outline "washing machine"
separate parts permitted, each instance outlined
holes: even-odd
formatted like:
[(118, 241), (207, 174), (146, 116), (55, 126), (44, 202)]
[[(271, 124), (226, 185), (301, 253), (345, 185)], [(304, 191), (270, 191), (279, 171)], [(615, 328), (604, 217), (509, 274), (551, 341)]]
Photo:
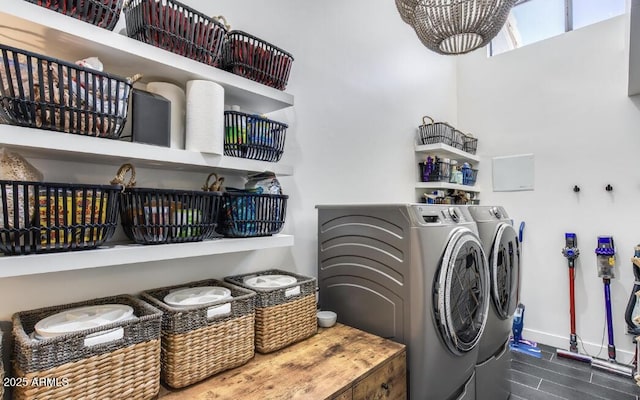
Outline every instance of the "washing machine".
[(478, 360), (476, 367), (476, 400), (507, 400), (510, 395), (510, 384), (508, 380), (511, 359), (509, 349), (508, 342), (512, 329), (512, 318), (518, 302), (520, 255), (520, 243), (512, 222), (503, 207), (495, 206), (468, 206), (469, 212), (476, 222), (480, 239), (488, 258), (491, 284), (491, 300), (485, 329), (479, 343)]
[(485, 327), (490, 297), (488, 263), (477, 233), (476, 225), (466, 208), (454, 206), (411, 204), (391, 205), (336, 205), (318, 206), (318, 276), (320, 309), (336, 311), (340, 322), (407, 345), (409, 398), (416, 400), (475, 400), (475, 370), (478, 354), (478, 343)]

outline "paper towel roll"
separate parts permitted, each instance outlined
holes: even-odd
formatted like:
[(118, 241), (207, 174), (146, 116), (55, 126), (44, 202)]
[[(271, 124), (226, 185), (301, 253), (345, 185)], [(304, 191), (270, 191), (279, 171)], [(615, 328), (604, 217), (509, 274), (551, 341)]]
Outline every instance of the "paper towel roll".
[(214, 82), (199, 80), (187, 81), (186, 99), (186, 126), (185, 149), (193, 151), (198, 151), (206, 153), (223, 154), (224, 142), (224, 88), (220, 85)]
[(185, 125), (186, 121), (185, 117), (186, 97), (185, 93), (183, 89), (173, 84), (164, 82), (151, 82), (147, 84), (147, 91), (160, 95), (171, 101), (171, 133), (170, 148), (185, 149)]

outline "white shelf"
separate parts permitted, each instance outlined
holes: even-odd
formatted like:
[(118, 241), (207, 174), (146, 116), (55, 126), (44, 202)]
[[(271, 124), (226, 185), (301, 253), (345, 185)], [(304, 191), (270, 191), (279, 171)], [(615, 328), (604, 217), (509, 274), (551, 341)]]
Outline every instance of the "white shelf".
[(0, 7), (0, 32), (2, 43), (54, 57), (71, 61), (91, 56), (99, 56), (105, 67), (105, 71), (122, 76), (131, 76), (141, 72), (144, 76), (143, 81), (169, 81), (184, 86), (188, 80), (203, 79), (217, 82), (225, 88), (225, 103), (230, 104), (238, 104), (244, 109), (259, 113), (265, 113), (292, 106), (294, 102), (293, 95), (227, 72), (155, 47), (107, 30), (21, 0), (2, 0)]
[(461, 190), (463, 191), (479, 193), (479, 191), (474, 186), (457, 184), (445, 182), (418, 182), (415, 187), (417, 189), (436, 189), (436, 190), (440, 189), (444, 190), (446, 189)]
[(449, 158), (455, 159), (464, 162), (477, 163), (480, 161), (480, 157), (448, 145), (440, 143), (435, 144), (421, 145), (415, 145), (415, 151), (419, 153), (437, 153), (445, 156)]
[(209, 171), (213, 168), (225, 171), (232, 171), (253, 173), (269, 171), (281, 176), (293, 175), (293, 167), (285, 164), (259, 161), (227, 156), (215, 155), (137, 143), (124, 142), (115, 140), (27, 128), (8, 125), (0, 125), (0, 144), (19, 150), (22, 155), (29, 157), (104, 164), (118, 166), (125, 162), (132, 162), (135, 166), (154, 168), (168, 168), (198, 172), (204, 172)]
[(280, 234), (275, 236), (236, 239), (223, 239), (189, 243), (154, 245), (134, 245), (136, 244), (106, 246), (93, 250), (58, 253), (0, 257), (0, 278), (13, 277), (73, 270), (87, 269), (177, 259), (265, 249), (291, 246), (295, 243), (293, 236)]

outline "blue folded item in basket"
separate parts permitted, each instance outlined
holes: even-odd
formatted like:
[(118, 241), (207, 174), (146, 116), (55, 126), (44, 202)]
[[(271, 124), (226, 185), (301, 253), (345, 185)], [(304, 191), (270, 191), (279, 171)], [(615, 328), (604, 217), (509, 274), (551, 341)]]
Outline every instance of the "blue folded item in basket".
[[(225, 211), (228, 221), (232, 223), (229, 228), (233, 233), (234, 235), (247, 236), (255, 235), (257, 233), (255, 197), (251, 196), (238, 196), (225, 199)], [(231, 193), (237, 193), (241, 194), (246, 193), (251, 193), (251, 191), (247, 191), (230, 188), (225, 189)]]

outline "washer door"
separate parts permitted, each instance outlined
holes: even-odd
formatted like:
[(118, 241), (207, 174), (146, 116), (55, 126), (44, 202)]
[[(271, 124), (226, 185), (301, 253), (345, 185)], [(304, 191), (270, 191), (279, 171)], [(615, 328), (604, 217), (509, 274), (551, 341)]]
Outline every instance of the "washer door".
[(520, 263), (519, 258), (519, 248), (518, 235), (512, 226), (506, 223), (498, 224), (494, 241), (489, 259), (489, 266), (491, 278), (492, 300), (498, 315), (503, 320), (512, 317), (518, 302), (519, 268)]
[(470, 230), (466, 228), (456, 228), (451, 234), (434, 282), (434, 309), (435, 319), (443, 340), (452, 353), (461, 355), (472, 350), (480, 339), (486, 323), (489, 300), (489, 274), (486, 257), (478, 237)]

